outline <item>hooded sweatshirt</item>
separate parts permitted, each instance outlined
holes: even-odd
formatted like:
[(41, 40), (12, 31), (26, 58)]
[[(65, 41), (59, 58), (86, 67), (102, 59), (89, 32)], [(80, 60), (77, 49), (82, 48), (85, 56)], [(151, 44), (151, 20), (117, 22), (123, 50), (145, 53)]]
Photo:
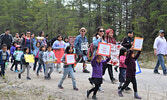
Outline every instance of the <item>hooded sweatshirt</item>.
[(135, 62), (138, 58), (141, 52), (142, 51), (138, 51), (137, 55), (133, 58), (131, 57), (133, 52), (135, 51), (129, 50), (128, 51), (127, 58), (125, 59), (125, 63), (127, 67), (126, 72), (126, 76), (131, 77), (135, 77), (136, 73), (136, 63)]

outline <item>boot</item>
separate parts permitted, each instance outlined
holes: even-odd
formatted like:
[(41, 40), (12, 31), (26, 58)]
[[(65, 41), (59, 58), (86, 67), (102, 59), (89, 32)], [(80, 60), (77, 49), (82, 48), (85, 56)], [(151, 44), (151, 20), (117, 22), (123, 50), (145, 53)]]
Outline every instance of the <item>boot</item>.
[(142, 99), (138, 94), (136, 91), (134, 94), (134, 98), (137, 99)]
[(123, 97), (122, 90), (120, 89), (119, 88), (118, 93), (119, 97)]

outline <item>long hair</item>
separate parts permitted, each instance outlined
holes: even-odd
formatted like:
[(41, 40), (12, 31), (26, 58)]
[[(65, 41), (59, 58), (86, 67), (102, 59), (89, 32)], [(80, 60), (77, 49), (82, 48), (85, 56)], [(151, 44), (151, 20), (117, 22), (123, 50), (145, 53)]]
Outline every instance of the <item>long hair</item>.
[(120, 50), (119, 57), (123, 55), (124, 55), (125, 52), (127, 52), (127, 49), (124, 47), (123, 46)]
[[(104, 27), (101, 26), (97, 27), (95, 36), (97, 39), (98, 32), (101, 30), (99, 29), (104, 29), (102, 28)], [(102, 39), (105, 40), (105, 36), (103, 34)]]
[(71, 46), (67, 46), (65, 52), (67, 54), (72, 54), (74, 52), (70, 53), (69, 51), (71, 47), (73, 50), (73, 47)]

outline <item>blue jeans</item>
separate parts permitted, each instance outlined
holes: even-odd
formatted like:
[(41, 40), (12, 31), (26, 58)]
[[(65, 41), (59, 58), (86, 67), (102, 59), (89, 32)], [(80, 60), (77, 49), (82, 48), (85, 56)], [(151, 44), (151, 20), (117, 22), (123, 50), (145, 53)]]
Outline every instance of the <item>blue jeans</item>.
[(119, 82), (125, 82), (126, 76), (126, 68), (121, 68), (120, 66), (119, 71), (120, 71), (119, 76)]
[(157, 63), (154, 69), (154, 72), (158, 72), (159, 65), (161, 65), (162, 69), (164, 74), (166, 74), (166, 68), (163, 55), (162, 54), (158, 54), (157, 56), (158, 58)]
[(71, 79), (72, 77), (73, 88), (77, 87), (76, 86), (75, 77), (74, 79), (74, 75), (73, 72), (74, 74), (73, 69), (70, 65), (70, 67), (64, 68), (64, 71), (63, 76), (60, 81), (59, 84), (59, 86), (62, 86), (63, 82), (68, 74), (69, 76), (70, 74)]
[(42, 65), (43, 65), (44, 75), (45, 73), (45, 64), (40, 64), (40, 62), (37, 70), (37, 74), (38, 74), (40, 70)]

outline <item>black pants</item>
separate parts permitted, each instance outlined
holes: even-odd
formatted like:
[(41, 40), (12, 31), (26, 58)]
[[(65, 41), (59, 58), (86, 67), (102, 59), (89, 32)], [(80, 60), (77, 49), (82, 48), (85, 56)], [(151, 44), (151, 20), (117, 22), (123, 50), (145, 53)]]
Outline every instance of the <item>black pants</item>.
[(115, 81), (114, 80), (113, 74), (112, 65), (108, 64), (103, 64), (103, 75), (104, 75), (107, 68), (108, 68), (108, 70), (109, 76), (111, 81)]
[(38, 58), (35, 58), (35, 60), (33, 70), (35, 71), (36, 70), (36, 66), (38, 61)]
[(17, 65), (15, 64), (16, 62), (15, 58), (14, 61), (11, 67), (12, 70), (13, 68), (15, 66), (15, 71), (16, 70), (17, 70), (16, 66), (15, 65)]
[(1, 75), (3, 75), (4, 77), (5, 73), (5, 62), (2, 63), (4, 64), (0, 64), (1, 68)]
[(21, 71), (22, 67), (21, 61), (15, 61), (15, 70), (18, 70), (18, 66), (17, 68), (18, 64), (20, 64), (20, 69)]
[[(92, 91), (93, 93), (93, 95), (97, 95), (96, 94), (98, 90), (101, 85), (102, 84), (95, 84), (95, 87), (88, 91), (91, 93)], [(95, 92), (93, 92), (93, 91), (94, 91)]]
[(126, 80), (122, 88), (121, 87), (122, 92), (127, 86), (128, 88), (129, 83), (132, 82), (133, 86), (134, 92), (137, 92), (137, 85), (136, 78), (134, 77), (128, 77), (127, 75)]

